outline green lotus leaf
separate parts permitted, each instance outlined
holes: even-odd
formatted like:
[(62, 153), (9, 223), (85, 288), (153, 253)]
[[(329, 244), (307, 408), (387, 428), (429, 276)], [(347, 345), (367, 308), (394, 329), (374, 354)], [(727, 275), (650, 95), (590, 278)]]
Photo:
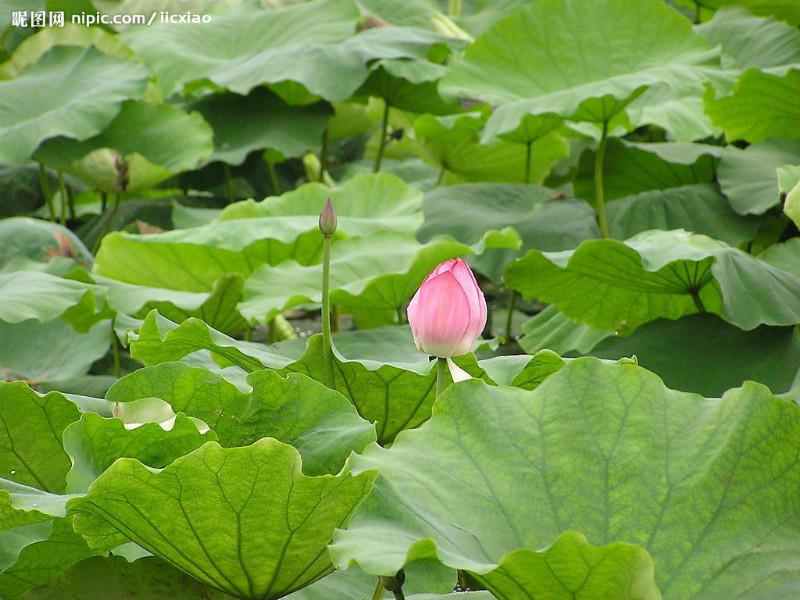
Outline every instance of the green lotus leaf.
[(761, 325), (793, 325), (800, 321), (800, 277), (772, 266), (728, 245), (699, 234), (692, 234), (681, 230), (655, 231), (642, 233), (624, 242), (613, 240), (596, 240), (584, 242), (574, 251), (555, 253), (530, 252), (507, 266), (504, 277), (507, 285), (521, 292), (526, 298), (536, 298), (556, 305), (569, 318), (598, 329), (605, 329), (627, 334), (646, 322), (661, 318), (674, 319), (699, 312), (715, 313), (740, 328), (749, 330)]
[[(721, 148), (703, 144), (670, 143), (636, 144), (627, 143), (612, 138), (607, 145), (604, 167), (604, 193), (607, 200), (625, 197), (648, 191), (669, 189), (683, 186), (713, 182), (715, 175), (716, 156), (720, 154)], [(573, 183), (574, 192), (577, 197), (589, 200), (595, 198), (594, 171), (595, 152), (584, 152), (581, 156), (576, 177)]]
[(796, 28), (773, 18), (756, 17), (746, 9), (732, 6), (718, 10), (710, 20), (697, 26), (695, 30), (708, 41), (711, 46), (722, 45), (722, 67), (740, 69), (777, 67), (794, 63), (800, 63), (800, 34)]
[(54, 223), (23, 217), (13, 217), (0, 221), (0, 273), (29, 270), (41, 270), (56, 275), (64, 275), (78, 266), (91, 267), (93, 260), (91, 253), (74, 233), (65, 227)]
[(46, 383), (50, 386), (58, 386), (60, 382), (85, 375), (89, 370), (93, 363), (106, 355), (111, 341), (110, 321), (100, 321), (85, 333), (79, 333), (63, 320), (56, 319), (44, 323), (34, 320), (28, 320), (15, 323), (0, 322), (0, 338), (3, 342), (0, 346), (0, 380), (23, 380), (35, 385)]
[[(331, 263), (331, 301), (347, 310), (352, 307), (394, 313), (411, 297), (427, 274), (440, 262), (470, 252), (469, 247), (454, 241), (435, 241), (425, 245), (419, 244), (413, 236), (387, 232), (370, 238), (356, 238), (339, 242), (333, 247)], [(244, 298), (238, 309), (251, 322), (267, 322), (284, 310), (302, 304), (321, 301), (322, 265), (304, 266), (288, 261), (276, 266), (266, 266), (256, 269), (245, 283)]]
[(424, 157), (444, 171), (443, 183), (449, 184), (467, 181), (489, 181), (513, 183), (524, 183), (528, 173), (528, 182), (541, 183), (557, 160), (568, 156), (568, 143), (558, 132), (550, 130), (532, 141), (530, 167), (526, 170), (527, 151), (525, 144), (518, 141), (504, 141), (491, 145), (481, 144), (480, 133), (486, 122), (485, 116), (478, 113), (467, 113), (445, 117), (436, 117), (432, 115), (423, 115), (414, 122), (415, 135), (422, 143), (421, 151)]
[(375, 62), (371, 67), (370, 75), (356, 94), (377, 96), (383, 99), (390, 107), (421, 114), (450, 114), (461, 110), (457, 104), (444, 101), (438, 94), (437, 83), (446, 70), (444, 66), (425, 60), (399, 59), (384, 59)]
[(780, 203), (779, 177), (776, 173), (777, 168), (787, 164), (800, 162), (800, 141), (776, 139), (750, 145), (744, 150), (731, 146), (724, 148), (718, 171), (719, 184), (734, 209), (741, 214), (761, 214)]
[[(489, 121), (483, 136), (486, 141), (516, 129), (524, 115), (556, 115), (580, 121), (607, 122), (623, 111), (629, 102), (651, 85), (667, 85), (676, 89), (699, 85), (703, 78), (703, 69), (715, 57), (702, 38), (692, 32), (689, 22), (679, 14), (659, 1), (603, 0), (588, 4), (572, 0), (547, 0), (530, 6), (497, 22), (467, 49), (462, 60), (454, 62), (441, 82), (440, 89), (444, 95), (472, 97), (500, 105)], [(635, 56), (635, 60), (620, 60), (620, 56)]]
[(687, 143), (721, 135), (721, 130), (714, 126), (705, 111), (702, 98), (697, 91), (687, 90), (678, 95), (670, 88), (654, 86), (648, 89), (629, 104), (626, 111), (633, 126), (655, 125), (666, 130), (669, 139), (679, 143)]
[(106, 418), (88, 412), (78, 421), (70, 425), (63, 433), (63, 444), (65, 452), (69, 455), (72, 465), (67, 475), (67, 488), (70, 493), (86, 492), (92, 482), (116, 460), (121, 457), (134, 458), (153, 468), (163, 468), (177, 458), (197, 448), (207, 441), (217, 439), (214, 433), (201, 433), (193, 422), (183, 415), (178, 416), (168, 429), (160, 423), (145, 423), (131, 429), (118, 418)]
[(76, 512), (75, 527), (94, 547), (105, 548), (126, 537), (207, 585), (241, 598), (264, 599), (279, 598), (312, 582), (333, 570), (326, 549), (335, 529), (345, 525), (369, 492), (376, 474), (364, 473), (355, 477), (346, 472), (336, 476), (308, 477), (302, 474), (299, 454), (292, 447), (267, 437), (245, 448), (224, 449), (212, 441), (156, 473), (133, 459), (119, 459), (95, 481), (86, 497), (73, 501), (70, 507)]
[(0, 320), (11, 324), (33, 319), (43, 323), (61, 317), (80, 331), (85, 331), (100, 320), (104, 301), (105, 290), (101, 287), (63, 278), (37, 271), (20, 271), (0, 275)]
[(202, 598), (209, 600), (230, 600), (230, 596), (207, 587), (187, 576), (155, 557), (146, 557), (131, 563), (119, 556), (87, 558), (74, 565), (47, 584), (30, 590), (23, 596), (21, 600), (108, 600), (109, 589), (115, 594), (126, 594), (133, 598), (171, 598), (175, 600), (195, 600)]
[(168, 403), (173, 410), (202, 420), (217, 434), (220, 444), (227, 447), (248, 445), (264, 437), (272, 437), (296, 447), (303, 458), (304, 472), (311, 475), (338, 472), (351, 451), (360, 451), (375, 438), (374, 428), (359, 417), (352, 405), (338, 393), (313, 380), (296, 373), (283, 377), (271, 370), (258, 370), (246, 379), (252, 388), (252, 393), (244, 393), (221, 377), (206, 370), (175, 362), (138, 370), (119, 380), (107, 393), (107, 399), (126, 404), (140, 399), (159, 398)]
[(338, 218), (338, 236), (365, 236), (383, 230), (414, 232), (422, 222), (421, 193), (394, 176), (378, 174), (356, 177), (333, 190), (317, 183), (308, 184), (278, 197), (271, 197), (260, 203), (246, 201), (229, 206), (215, 222), (205, 226), (149, 235), (113, 233), (105, 237), (97, 256), (95, 270), (99, 275), (142, 286), (192, 292), (209, 292), (220, 278), (232, 274), (247, 276), (260, 264), (277, 264), (289, 257), (302, 264), (312, 264), (321, 258), (322, 238), (318, 229), (319, 214), (328, 196), (335, 202)]
[(800, 7), (792, 0), (706, 0), (703, 6), (712, 9), (721, 9), (733, 6), (740, 6), (746, 8), (755, 15), (770, 17), (774, 17), (794, 25), (800, 24)]
[[(399, 437), (390, 449), (371, 447), (353, 462), (354, 471), (379, 469), (375, 490), (346, 531), (339, 532), (330, 551), (336, 565), (356, 564), (369, 573), (392, 573), (409, 560), (435, 555), (446, 564), (473, 572), (493, 591), (501, 562), (549, 545), (563, 531), (581, 531), (593, 545), (620, 542), (642, 546), (653, 558), (656, 582), (664, 599), (777, 598), (791, 593), (797, 577), (765, 548), (775, 548), (784, 559), (797, 553), (796, 516), (800, 498), (792, 494), (800, 469), (796, 459), (800, 446), (800, 412), (795, 404), (775, 397), (765, 386), (750, 382), (717, 400), (667, 389), (658, 377), (633, 364), (612, 364), (586, 357), (571, 362), (532, 392), (474, 381), (454, 385), (437, 402), (435, 414), (428, 423)], [(587, 598), (629, 597), (619, 593), (607, 595), (601, 586), (585, 593)], [(501, 582), (505, 586), (521, 580), (530, 570), (521, 570)], [(572, 574), (578, 563), (572, 562), (561, 574)], [(528, 597), (516, 591), (500, 597)]]
[(270, 148), (278, 151), (287, 157), (296, 157), (319, 148), (322, 135), (332, 114), (330, 106), (324, 103), (317, 103), (307, 106), (291, 106), (265, 88), (257, 87), (246, 96), (228, 93), (211, 95), (192, 103), (188, 108), (199, 112), (212, 127), (214, 134), (214, 151), (209, 160), (220, 161), (234, 165), (241, 165), (250, 152)]
[(12, 481), (33, 486), (48, 492), (63, 493), (66, 486), (66, 474), (70, 466), (70, 462), (62, 447), (62, 433), (69, 424), (79, 419), (79, 411), (75, 404), (56, 391), (42, 396), (22, 382), (0, 383), (0, 419), (3, 425), (0, 435), (0, 473)]
[[(616, 336), (602, 340), (584, 353), (608, 359), (636, 356), (639, 364), (659, 375), (670, 388), (699, 393), (709, 397), (719, 397), (727, 390), (742, 385), (744, 381), (751, 380), (765, 384), (776, 393), (788, 391), (800, 369), (800, 337), (794, 327), (775, 327), (761, 326), (751, 331), (744, 331), (710, 314), (687, 315), (676, 321), (658, 320), (645, 324), (628, 337)], [(691, 344), (684, 343), (689, 339), (693, 340)]]
[(743, 140), (754, 143), (777, 137), (788, 138), (800, 138), (800, 108), (794, 103), (786, 100), (797, 96), (800, 91), (800, 69), (775, 69), (773, 73), (752, 68), (746, 70), (739, 78), (734, 86), (731, 94), (717, 97), (713, 90), (709, 90), (704, 97), (705, 109), (715, 125), (723, 129), (727, 138), (732, 141)]
[(600, 342), (610, 336), (615, 335), (613, 331), (591, 328), (568, 318), (554, 305), (550, 305), (526, 322), (522, 327), (523, 335), (518, 341), (521, 348), (529, 354), (534, 354), (544, 349), (549, 349), (561, 355), (565, 355), (574, 351), (583, 354), (587, 354)]
[(28, 161), (36, 148), (45, 140), (59, 136), (80, 139), (86, 139), (99, 133), (117, 114), (126, 99), (139, 97), (143, 92), (148, 76), (147, 70), (140, 64), (120, 61), (92, 47), (56, 46), (35, 63), (26, 67), (16, 78), (0, 82), (0, 95), (4, 98), (3, 109), (0, 113), (0, 132), (3, 142), (0, 146), (0, 160), (12, 164), (21, 164)]
[(670, 230), (683, 229), (714, 238), (734, 246), (755, 238), (758, 222), (736, 213), (730, 203), (720, 192), (715, 184), (705, 183), (644, 192), (615, 200), (607, 205), (610, 237), (617, 239), (626, 239), (644, 231), (656, 229)]
[(126, 101), (119, 113), (99, 135), (83, 141), (61, 137), (47, 141), (36, 151), (36, 159), (52, 167), (72, 174), (93, 187), (106, 192), (134, 192), (149, 188), (182, 171), (198, 168), (212, 154), (212, 129), (199, 113), (187, 113), (174, 106), (166, 104), (157, 105), (139, 101)]

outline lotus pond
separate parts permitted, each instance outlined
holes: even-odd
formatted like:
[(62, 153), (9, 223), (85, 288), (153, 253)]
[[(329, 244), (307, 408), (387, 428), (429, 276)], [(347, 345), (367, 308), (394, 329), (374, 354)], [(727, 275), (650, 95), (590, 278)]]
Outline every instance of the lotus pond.
[(1, 600), (659, 600), (792, 600), (800, 594), (800, 2), (785, 0), (0, 0), (0, 548)]

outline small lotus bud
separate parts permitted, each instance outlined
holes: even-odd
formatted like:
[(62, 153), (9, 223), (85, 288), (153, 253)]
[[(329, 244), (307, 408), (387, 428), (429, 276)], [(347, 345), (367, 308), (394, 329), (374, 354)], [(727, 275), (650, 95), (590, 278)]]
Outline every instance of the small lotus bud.
[(337, 228), (337, 219), (335, 210), (330, 199), (328, 199), (320, 215), (319, 222), (319, 228), (323, 235), (330, 236), (334, 234)]
[(427, 354), (445, 358), (468, 353), (484, 328), (487, 317), (487, 308), (484, 296), (469, 266), (460, 257), (442, 262), (425, 279), (409, 304), (407, 312), (409, 322), (418, 350)]

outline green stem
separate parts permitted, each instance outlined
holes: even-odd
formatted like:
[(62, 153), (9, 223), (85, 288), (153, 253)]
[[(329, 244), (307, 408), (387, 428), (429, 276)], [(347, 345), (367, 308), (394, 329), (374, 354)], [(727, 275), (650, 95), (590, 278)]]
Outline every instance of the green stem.
[(512, 338), (511, 336), (512, 322), (514, 309), (515, 307), (517, 293), (510, 289), (510, 295), (508, 300), (507, 309), (507, 313), (505, 325), (505, 343), (507, 344), (511, 343)]
[(436, 387), (436, 397), (438, 398), (446, 388), (448, 383), (447, 379), (448, 371), (447, 358), (437, 357), (437, 364)]
[(691, 293), (693, 301), (699, 313), (703, 313), (707, 312), (706, 308), (703, 303), (701, 299), (699, 294), (699, 290), (693, 288), (690, 293)]
[(701, 22), (701, 5), (699, 2), (695, 2), (695, 9), (694, 24), (700, 24)]
[(331, 307), (331, 326), (332, 332), (336, 332), (340, 331), (339, 305), (333, 304)]
[(457, 578), (459, 587), (462, 592), (467, 591), (469, 588), (465, 571), (459, 569), (457, 572)]
[(121, 378), (122, 374), (121, 363), (120, 349), (120, 345), (119, 340), (115, 332), (112, 329), (112, 344), (112, 353), (114, 369), (114, 374), (117, 379)]
[(524, 183), (529, 184), (530, 183), (531, 165), (532, 141), (528, 141), (526, 144), (525, 174)]
[(56, 216), (53, 204), (52, 196), (47, 176), (46, 170), (43, 164), (39, 162), (39, 177), (40, 185), (45, 201), (49, 211), (51, 221), (56, 221)]
[(270, 182), (272, 186), (274, 195), (281, 195), (281, 188), (280, 184), (274, 164), (270, 161), (266, 161), (267, 163), (268, 171), (270, 179)]
[(59, 183), (62, 196), (66, 200), (67, 206), (69, 213), (69, 218), (73, 220), (76, 219), (76, 215), (74, 201), (72, 197), (68, 192), (64, 180), (63, 172), (59, 170)]
[(322, 315), (323, 351), (325, 366), (326, 385), (331, 388), (335, 387), (334, 372), (330, 310), (330, 269), (331, 247), (331, 236), (324, 234), (323, 245), (322, 304)]
[[(68, 201), (66, 187), (64, 181), (63, 172), (59, 171), (58, 175), (59, 183), (59, 190), (61, 202), (61, 215), (60, 222), (62, 226), (65, 226), (67, 221), (67, 215), (68, 205), (72, 208), (71, 213), (75, 212)], [(70, 217), (74, 219), (74, 213)]]
[(232, 186), (230, 167), (227, 163), (223, 163), (224, 174), (225, 184), (225, 191), (227, 203), (229, 204), (233, 202), (233, 184)]
[(384, 586), (382, 581), (380, 577), (378, 577), (377, 585), (374, 591), (372, 596), (372, 600), (382, 600), (384, 596)]
[(594, 174), (595, 192), (598, 226), (600, 231), (601, 237), (605, 239), (609, 237), (607, 218), (605, 207), (603, 180), (603, 167), (606, 148), (607, 144), (608, 123), (606, 120), (603, 125), (601, 138), (595, 155)]
[(320, 166), (319, 177), (318, 181), (323, 183), (325, 171), (328, 160), (328, 156), (329, 152), (328, 143), (329, 136), (327, 127), (322, 134), (322, 138), (320, 156)]
[(373, 171), (376, 173), (380, 171), (382, 161), (385, 147), (387, 140), (388, 123), (390, 106), (387, 101), (385, 104), (381, 126), (380, 142), (375, 160)]
[(405, 600), (405, 597), (401, 587), (398, 587), (392, 590), (395, 598), (395, 600)]
[(443, 180), (446, 173), (446, 168), (444, 164), (443, 164), (440, 169), (436, 183), (437, 187), (441, 185)]
[(96, 254), (104, 237), (109, 233), (113, 221), (117, 213), (121, 200), (121, 194), (117, 192), (114, 196), (114, 203), (112, 209), (104, 223), (100, 234), (94, 244), (92, 251), (93, 254)]
[(448, 0), (448, 16), (452, 18), (456, 18), (460, 17), (462, 12), (463, 6), (463, 0)]

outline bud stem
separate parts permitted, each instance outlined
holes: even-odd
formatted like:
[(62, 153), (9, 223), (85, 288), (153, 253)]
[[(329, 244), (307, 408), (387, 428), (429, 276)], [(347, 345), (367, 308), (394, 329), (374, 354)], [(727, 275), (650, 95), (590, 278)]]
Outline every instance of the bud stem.
[(390, 106), (386, 100), (384, 100), (385, 104), (381, 126), (380, 139), (373, 170), (374, 174), (380, 171), (385, 147), (387, 140), (387, 136), (389, 113)]
[(603, 166), (608, 137), (608, 121), (604, 121), (603, 124), (601, 138), (595, 155), (594, 176), (596, 205), (598, 226), (602, 238), (607, 239), (609, 235), (606, 211), (605, 206), (603, 180)]
[(331, 247), (331, 235), (323, 235), (323, 258), (322, 289), (322, 312), (323, 354), (325, 366), (326, 385), (331, 388), (335, 388), (334, 368), (332, 346), (331, 319), (330, 314), (330, 269)]
[(436, 389), (436, 397), (438, 398), (446, 388), (448, 384), (447, 379), (449, 370), (446, 358), (438, 357), (437, 362)]

